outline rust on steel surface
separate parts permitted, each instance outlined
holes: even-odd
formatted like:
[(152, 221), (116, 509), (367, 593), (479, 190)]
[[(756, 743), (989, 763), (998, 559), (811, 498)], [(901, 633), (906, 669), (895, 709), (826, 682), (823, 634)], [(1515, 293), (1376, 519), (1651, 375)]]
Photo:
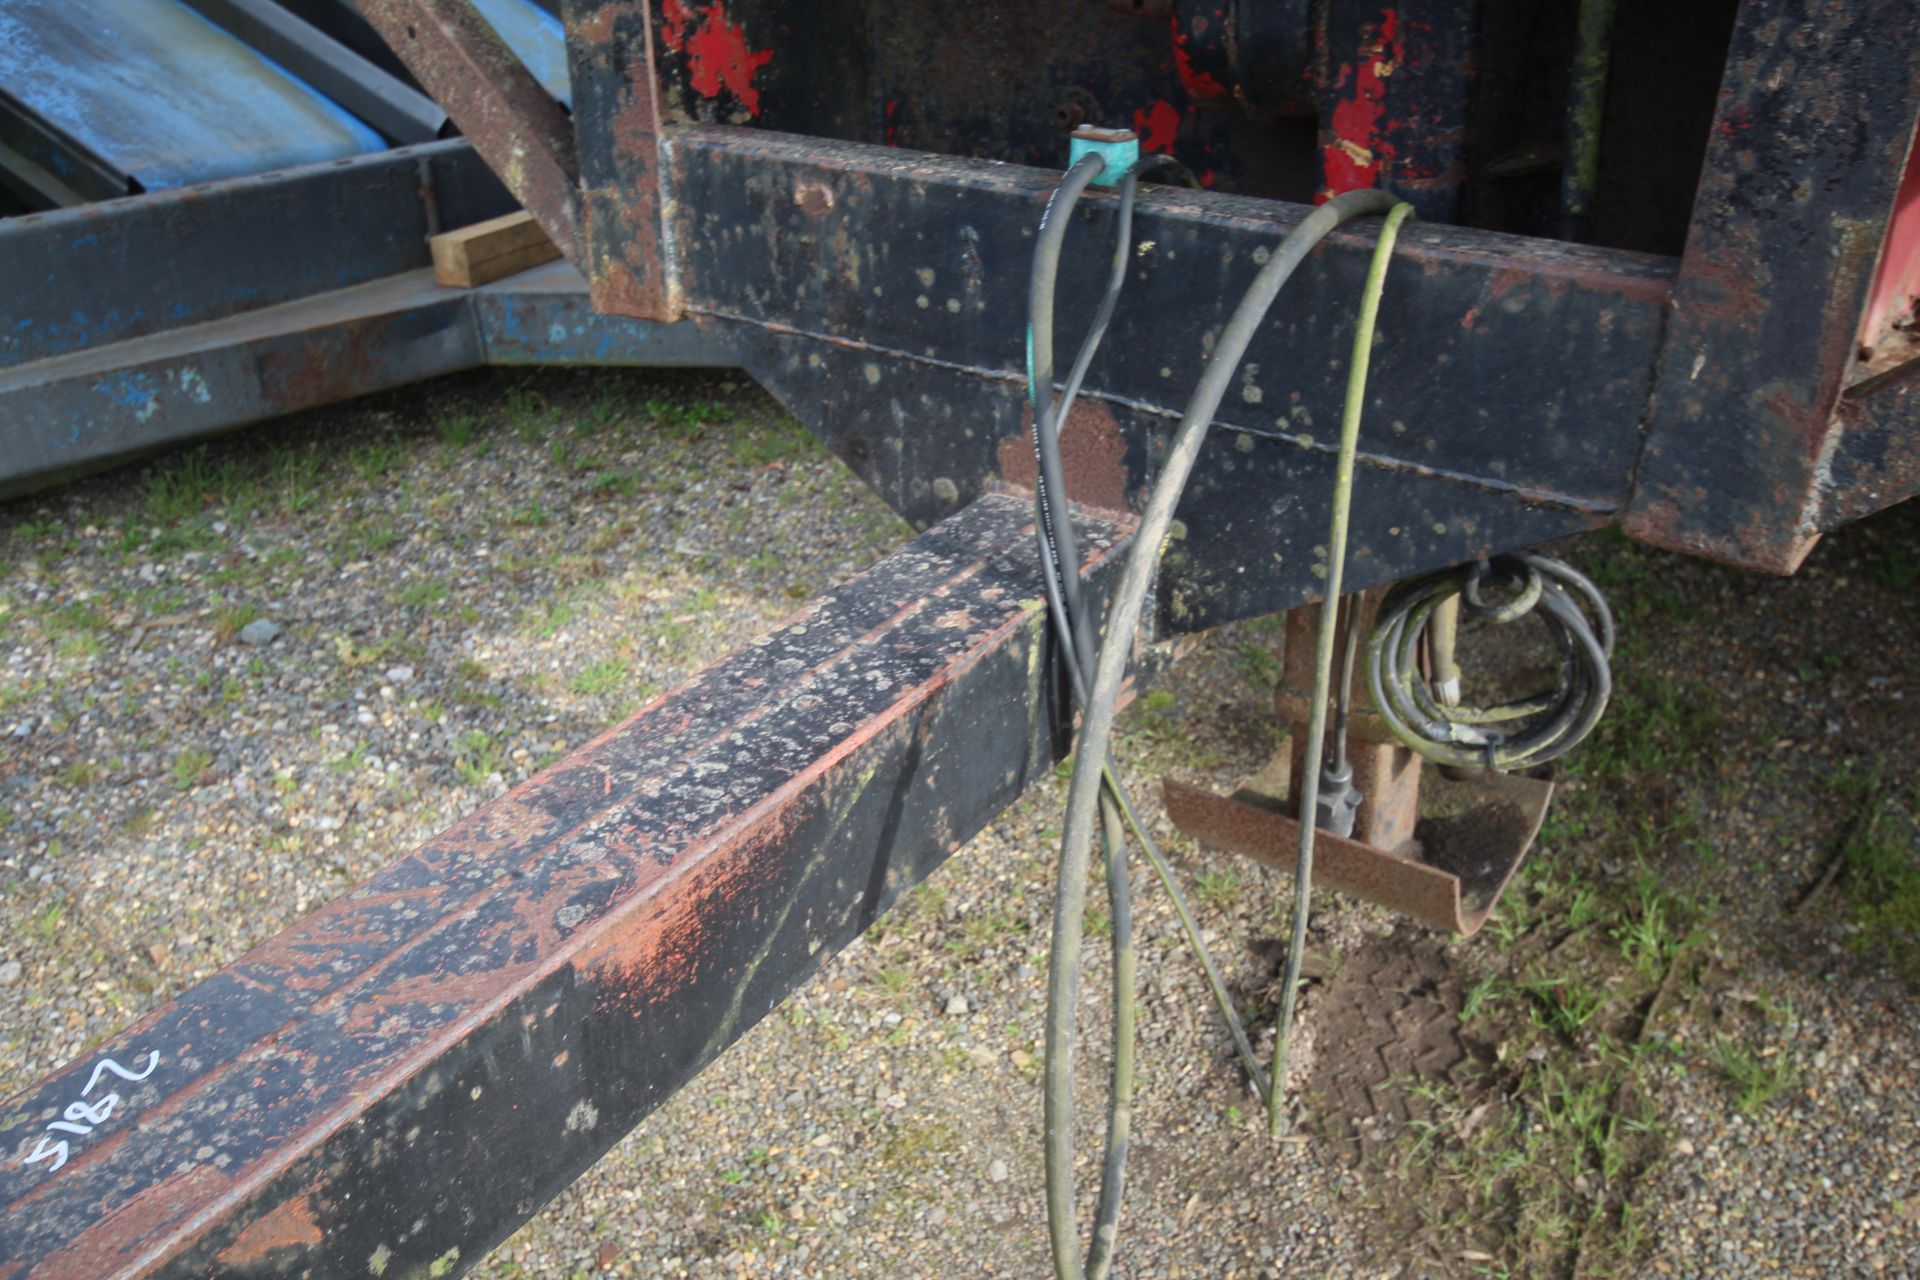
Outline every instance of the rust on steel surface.
[(1843, 386), (1854, 369), (1858, 336), (1920, 113), (1920, 31), (1909, 0), (1742, 0), (1661, 353), (1635, 488), (1622, 527), (1640, 541), (1776, 572), (1795, 570), (1819, 536), (1823, 499), (1835, 490), (1831, 468), (1850, 419), (1837, 412)]
[(668, 192), (663, 183), (660, 95), (655, 25), (650, 0), (565, 0), (566, 44), (576, 119), (582, 121), (578, 143), (584, 219), (584, 261), (596, 311), (663, 321), (679, 319), (681, 306), (667, 219)]
[(1820, 528), (1829, 530), (1920, 493), (1920, 361), (1914, 361), (1851, 388), (1842, 399), (1836, 422), (1839, 439), (1828, 468), (1829, 483), (1820, 515)]
[[(1362, 798), (1352, 834), (1353, 839), (1380, 849), (1397, 850), (1414, 836), (1423, 771), (1421, 758), (1397, 740), (1373, 707), (1364, 670), (1356, 663), (1350, 687), (1349, 756), (1354, 786)], [(1283, 674), (1274, 691), (1275, 709), (1290, 729), (1279, 750), (1288, 757), (1288, 794), (1300, 794), (1305, 753), (1296, 758), (1289, 744), (1305, 741), (1309, 721), (1321, 604), (1313, 604), (1288, 611), (1284, 637)], [(1384, 588), (1358, 593), (1360, 605), (1355, 622), (1363, 638), (1371, 632)], [(1336, 655), (1343, 650), (1345, 626), (1336, 628)]]
[[(451, 1276), (465, 1271), (930, 870), (1049, 770), (1061, 739), (1027, 502), (992, 494), (151, 1015), (0, 1109), (0, 1277), (11, 1280), (232, 1276)], [(1089, 572), (1101, 583), (1126, 547), (1124, 528), (1090, 516), (1081, 525)]]
[(481, 156), (569, 259), (578, 261), (579, 239), (578, 185), (580, 176), (572, 122), (468, 0), (358, 0), (357, 8), (470, 141)]
[[(1411, 853), (1392, 853), (1321, 830), (1316, 838), (1313, 885), (1346, 892), (1441, 929), (1469, 936), (1481, 928), (1536, 837), (1552, 793), (1552, 783), (1514, 775), (1488, 774), (1462, 783), (1429, 780), (1437, 810), (1419, 821)], [(1247, 791), (1225, 797), (1169, 779), (1163, 781), (1163, 798), (1170, 821), (1179, 830), (1200, 842), (1248, 857), (1286, 873), (1296, 869), (1298, 821), (1275, 808), (1271, 799)]]
[[(1129, 501), (1126, 440), (1110, 406), (1094, 399), (1076, 399), (1058, 433), (1063, 476), (1068, 495), (1074, 501), (1110, 510), (1122, 510), (1134, 505), (1144, 505), (1144, 495), (1137, 504)], [(1032, 491), (1036, 484), (1037, 460), (1032, 442), (1032, 413), (1030, 405), (1025, 410), (1019, 434), (999, 441), (1000, 476), (1007, 482)]]

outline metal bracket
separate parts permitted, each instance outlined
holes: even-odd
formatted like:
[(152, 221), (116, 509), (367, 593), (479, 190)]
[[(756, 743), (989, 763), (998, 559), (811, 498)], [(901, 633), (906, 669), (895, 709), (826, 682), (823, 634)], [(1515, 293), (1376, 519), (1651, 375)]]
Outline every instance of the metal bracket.
[[(1529, 850), (1543, 820), (1552, 792), (1552, 783), (1514, 775), (1487, 774), (1461, 783), (1429, 777), (1436, 810), (1418, 821), (1412, 846), (1394, 853), (1322, 830), (1316, 844), (1313, 883), (1346, 892), (1436, 927), (1470, 937), (1480, 929)], [(1169, 818), (1178, 830), (1208, 845), (1244, 855), (1281, 871), (1294, 870), (1298, 820), (1279, 810), (1275, 798), (1246, 790), (1222, 797), (1169, 779), (1163, 783), (1163, 798)]]

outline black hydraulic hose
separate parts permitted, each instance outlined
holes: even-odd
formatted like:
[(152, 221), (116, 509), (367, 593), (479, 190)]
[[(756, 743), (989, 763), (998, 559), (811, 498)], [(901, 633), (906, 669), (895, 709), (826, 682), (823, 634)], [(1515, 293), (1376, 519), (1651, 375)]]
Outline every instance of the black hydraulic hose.
[[(1375, 190), (1341, 194), (1308, 215), (1282, 242), (1263, 267), (1220, 336), (1171, 445), (1127, 559), (1088, 692), (1068, 801), (1056, 891), (1046, 1033), (1045, 1092), (1047, 1203), (1054, 1268), (1059, 1280), (1082, 1280), (1072, 1193), (1072, 1028), (1078, 993), (1078, 958), (1082, 941), (1086, 875), (1120, 692), (1134, 635), (1177, 503), (1205, 435), (1248, 346), (1279, 291), (1315, 245), (1344, 221), (1368, 214), (1385, 214), (1396, 204), (1390, 195)], [(1269, 1099), (1281, 1086), (1278, 1077), (1269, 1080)]]
[[(1090, 662), (1094, 646), (1086, 628), (1079, 584), (1079, 557), (1065, 496), (1064, 475), (1053, 427), (1052, 358), (1053, 297), (1060, 251), (1072, 208), (1105, 161), (1090, 155), (1073, 166), (1049, 198), (1043, 217), (1030, 284), (1028, 342), (1029, 390), (1036, 451), (1036, 518), (1044, 580), (1075, 694), (1084, 696), (1083, 659)], [(1085, 1264), (1086, 1275), (1103, 1280), (1112, 1262), (1129, 1143), (1135, 1036), (1136, 955), (1133, 949), (1130, 884), (1118, 806), (1117, 772), (1104, 770), (1113, 783), (1103, 795), (1100, 806), (1108, 890), (1113, 961), (1113, 1056), (1108, 1093), (1107, 1129), (1092, 1241)], [(1110, 309), (1105, 309), (1088, 341), (1097, 342)], [(1132, 188), (1126, 201), (1130, 218)]]
[[(1049, 197), (1040, 223), (1030, 280), (1027, 343), (1029, 396), (1035, 434), (1037, 462), (1036, 491), (1041, 531), (1056, 560), (1051, 568), (1058, 573), (1068, 617), (1084, 617), (1079, 582), (1079, 556), (1070, 520), (1057, 520), (1051, 494), (1062, 495), (1058, 506), (1064, 511), (1065, 481), (1059, 457), (1042, 446), (1053, 434), (1053, 350), (1054, 296), (1060, 252), (1072, 210), (1085, 189), (1106, 165), (1098, 155), (1087, 155), (1071, 167)], [(1092, 665), (1091, 646), (1077, 655), (1084, 665)], [(1071, 631), (1063, 639), (1078, 644)]]
[[(1170, 171), (1191, 188), (1199, 185), (1190, 172), (1169, 154), (1144, 157), (1131, 166), (1121, 185), (1117, 229), (1107, 288), (1073, 365), (1058, 405), (1035, 417), (1037, 527), (1040, 532), (1043, 579), (1053, 623), (1060, 635), (1073, 637), (1061, 649), (1076, 705), (1085, 706), (1086, 672), (1092, 661), (1095, 634), (1086, 615), (1070, 613), (1063, 595), (1061, 558), (1047, 531), (1071, 520), (1069, 501), (1063, 489), (1046, 485), (1044, 476), (1062, 474), (1058, 428), (1070, 411), (1115, 309), (1131, 259), (1131, 230), (1138, 183), (1149, 174)], [(1168, 863), (1135, 808), (1110, 750), (1106, 762), (1109, 788), (1169, 899), (1254, 1090), (1264, 1103), (1267, 1085), (1244, 1025)], [(1036, 275), (1054, 276), (1059, 242), (1043, 242), (1036, 249)], [(1043, 398), (1031, 383), (1030, 401), (1038, 406)], [(1050, 363), (1051, 333), (1042, 339)], [(1063, 219), (1072, 206), (1066, 204), (1059, 213)]]
[[(1610, 657), (1615, 643), (1615, 623), (1603, 596), (1589, 578), (1559, 560), (1532, 552), (1425, 574), (1396, 586), (1383, 600), (1368, 644), (1367, 679), (1376, 709), (1393, 733), (1421, 757), (1446, 765), (1507, 771), (1536, 767), (1560, 757), (1585, 738), (1597, 723), (1611, 695)], [(1488, 707), (1449, 704), (1418, 672), (1418, 645), (1436, 610), (1457, 596), (1465, 613), (1504, 624), (1533, 613), (1542, 619), (1560, 657), (1553, 689)], [(1515, 593), (1501, 604), (1488, 603), (1481, 588), (1492, 582)]]
[(1050, 569), (1058, 572), (1069, 617), (1074, 620), (1073, 641), (1083, 668), (1093, 665), (1092, 637), (1080, 599), (1077, 556), (1058, 442), (1060, 433), (1109, 324), (1123, 288), (1131, 256), (1131, 230), (1138, 184), (1146, 175), (1162, 170), (1187, 171), (1170, 156), (1156, 153), (1131, 165), (1122, 181), (1118, 221), (1107, 287), (1072, 367), (1057, 406), (1052, 395), (1054, 348), (1054, 297), (1060, 253), (1071, 212), (1105, 163), (1097, 156), (1086, 156), (1067, 173), (1044, 209), (1029, 288), (1028, 383), (1036, 452), (1036, 500), (1043, 538), (1055, 553)]
[[(1103, 774), (1107, 784), (1101, 806), (1114, 958), (1114, 1035), (1107, 1136), (1093, 1240), (1086, 1262), (1086, 1275), (1102, 1278), (1111, 1265), (1124, 1184), (1134, 1072), (1136, 956), (1133, 946), (1130, 893), (1122, 817), (1133, 832), (1167, 890), (1257, 1090), (1264, 1095), (1265, 1085), (1242, 1025), (1167, 864), (1126, 793), (1109, 750)], [(1086, 684), (1082, 654), (1090, 663), (1095, 646), (1088, 619), (1067, 603), (1068, 582), (1077, 586), (1078, 564), (1061, 550), (1052, 533), (1071, 526), (1051, 400), (1051, 290), (1062, 236), (1042, 236), (1035, 258), (1035, 322), (1029, 330), (1030, 384), (1037, 458), (1036, 515), (1044, 586), (1075, 699), (1084, 706)], [(1152, 157), (1131, 167), (1122, 185), (1118, 239), (1108, 289), (1077, 358), (1059, 413), (1067, 413), (1109, 321), (1125, 278), (1134, 197), (1140, 176), (1171, 163), (1167, 157)], [(1062, 226), (1086, 182), (1063, 183), (1046, 210)]]
[[(1102, 341), (1124, 286), (1133, 254), (1131, 231), (1137, 187), (1143, 177), (1163, 169), (1185, 169), (1168, 154), (1155, 154), (1143, 158), (1130, 167), (1122, 182), (1118, 219), (1107, 287), (1064, 386), (1057, 413), (1048, 417), (1054, 428), (1049, 434), (1057, 445), (1058, 431), (1065, 426), (1065, 416), (1075, 401), (1088, 369)], [(1065, 494), (1056, 493), (1056, 518), (1064, 512)], [(1051, 334), (1045, 337), (1050, 348)]]

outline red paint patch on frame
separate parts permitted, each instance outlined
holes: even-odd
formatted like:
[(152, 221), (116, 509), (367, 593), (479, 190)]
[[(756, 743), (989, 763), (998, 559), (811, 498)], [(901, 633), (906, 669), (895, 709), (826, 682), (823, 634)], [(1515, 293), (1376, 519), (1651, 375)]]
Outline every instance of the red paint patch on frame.
[(1323, 188), (1316, 198), (1317, 203), (1347, 191), (1374, 187), (1385, 160), (1391, 158), (1395, 149), (1385, 138), (1382, 125), (1386, 112), (1386, 81), (1402, 61), (1404, 51), (1399, 37), (1397, 10), (1385, 8), (1370, 44), (1363, 45), (1358, 66), (1343, 65), (1337, 83), (1345, 85), (1351, 75), (1351, 92), (1333, 107), (1330, 122), (1332, 138), (1322, 146)]
[(1171, 152), (1176, 142), (1180, 121), (1179, 112), (1164, 99), (1156, 99), (1150, 108), (1138, 109), (1134, 112), (1134, 126), (1141, 139), (1142, 153)]
[(662, 40), (666, 47), (688, 56), (691, 88), (700, 96), (711, 99), (719, 96), (723, 89), (741, 103), (752, 116), (758, 116), (761, 108), (759, 92), (752, 82), (758, 70), (772, 60), (773, 50), (751, 50), (741, 25), (728, 22), (724, 0), (716, 0), (703, 15), (690, 12), (685, 0), (662, 0)]
[(1212, 74), (1194, 69), (1186, 46), (1189, 38), (1181, 26), (1179, 17), (1176, 13), (1172, 19), (1172, 43), (1177, 74), (1189, 97), (1196, 101), (1220, 98), (1227, 94), (1227, 88)]

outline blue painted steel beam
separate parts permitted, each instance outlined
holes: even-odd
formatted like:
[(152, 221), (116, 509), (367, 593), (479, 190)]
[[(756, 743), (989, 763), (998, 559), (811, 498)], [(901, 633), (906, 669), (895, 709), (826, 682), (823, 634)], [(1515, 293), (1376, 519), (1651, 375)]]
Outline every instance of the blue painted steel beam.
[(439, 139), (448, 120), (445, 112), (426, 96), (272, 0), (184, 0), (193, 9), (274, 61), (379, 131), (395, 145), (416, 144)]
[(474, 290), (447, 289), (434, 283), (426, 240), (430, 225), (466, 225), (512, 208), (508, 196), (464, 141), (454, 140), (292, 171), (0, 221), (0, 496), (159, 446), (486, 363), (714, 366), (736, 365), (732, 342), (705, 322), (664, 325), (594, 313), (583, 276), (561, 261)]
[(294, 170), (0, 221), (0, 369), (175, 329), (366, 283), (430, 264), (426, 238), (434, 229), (462, 226), (513, 210), (513, 201), (465, 141), (451, 140)]
[(426, 267), (360, 286), (0, 371), (0, 492), (2, 496), (163, 445), (489, 363), (729, 368), (738, 363), (729, 342), (706, 325), (657, 323), (594, 313), (584, 278), (569, 264), (558, 262), (474, 291), (442, 287)]
[(571, 107), (571, 90), (562, 23), (551, 11), (528, 0), (471, 0), (474, 6), (545, 89), (558, 101)]
[(177, 0), (10, 0), (0, 8), (0, 90), (82, 154), (96, 157), (146, 191), (161, 190), (380, 151), (387, 144), (376, 131), (273, 61)]

